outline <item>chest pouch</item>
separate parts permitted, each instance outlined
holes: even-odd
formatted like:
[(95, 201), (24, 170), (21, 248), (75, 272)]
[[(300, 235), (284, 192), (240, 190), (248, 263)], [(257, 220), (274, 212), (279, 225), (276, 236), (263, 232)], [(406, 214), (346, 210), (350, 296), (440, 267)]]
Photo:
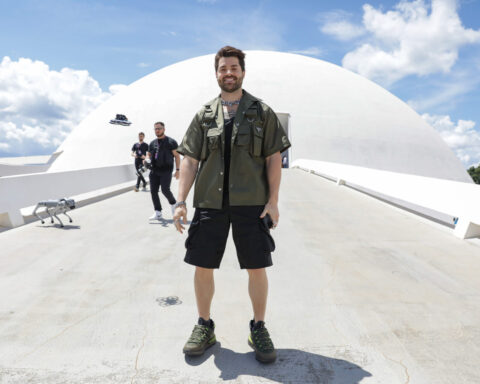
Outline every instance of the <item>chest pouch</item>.
[(238, 129), (236, 137), (236, 145), (243, 147), (246, 147), (246, 149), (250, 149), (247, 147), (250, 143), (250, 137), (251, 133), (250, 126), (248, 125), (243, 125), (243, 124), (238, 127)]
[(253, 156), (257, 157), (261, 156), (262, 152), (264, 134), (263, 123), (259, 116), (258, 105), (253, 105), (246, 111), (245, 115), (249, 123), (251, 140), (250, 143), (250, 152)]
[(208, 133), (212, 124), (215, 119), (215, 114), (213, 110), (209, 106), (205, 106), (205, 108), (202, 119), (201, 125), (203, 132), (203, 137), (202, 148), (200, 158), (202, 161), (206, 160), (209, 154), (209, 140)]
[(207, 143), (209, 152), (211, 152), (219, 148), (221, 137), (222, 129), (215, 127), (216, 128), (211, 128), (207, 130)]

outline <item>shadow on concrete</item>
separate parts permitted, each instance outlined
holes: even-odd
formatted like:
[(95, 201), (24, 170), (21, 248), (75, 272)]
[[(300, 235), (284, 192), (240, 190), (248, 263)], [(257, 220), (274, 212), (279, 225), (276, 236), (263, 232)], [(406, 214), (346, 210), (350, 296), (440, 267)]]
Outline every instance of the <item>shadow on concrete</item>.
[(53, 224), (49, 225), (37, 225), (38, 228), (55, 228), (65, 230), (80, 229), (82, 228), (78, 225), (73, 225), (65, 224), (63, 227), (58, 224)]
[(168, 296), (164, 297), (160, 297), (156, 299), (156, 301), (161, 307), (165, 307), (182, 304), (182, 302), (179, 298), (178, 296)]
[(295, 349), (277, 349), (277, 361), (272, 364), (262, 364), (256, 361), (254, 352), (238, 353), (224, 347), (218, 342), (200, 357), (184, 357), (188, 365), (199, 366), (213, 355), (215, 364), (221, 372), (220, 378), (226, 381), (236, 379), (242, 375), (256, 376), (282, 383), (306, 383), (329, 384), (358, 384), (366, 377), (373, 376), (369, 372), (364, 370), (359, 366), (348, 361), (324, 356)]
[[(164, 227), (169, 227), (170, 224), (174, 225), (173, 224), (173, 219), (163, 219), (163, 218), (160, 220), (153, 220), (149, 221), (149, 224), (158, 225), (160, 225)], [(191, 221), (187, 221), (187, 223), (186, 225), (190, 225), (191, 223)], [(182, 221), (182, 225), (186, 226), (185, 225)], [(186, 228), (187, 230), (189, 229), (187, 228)]]

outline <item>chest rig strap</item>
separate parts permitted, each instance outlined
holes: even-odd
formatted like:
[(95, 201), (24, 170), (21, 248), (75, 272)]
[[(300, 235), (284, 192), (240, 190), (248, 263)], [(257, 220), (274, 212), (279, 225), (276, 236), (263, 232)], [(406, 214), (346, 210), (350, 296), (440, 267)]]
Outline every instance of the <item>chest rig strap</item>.
[(206, 105), (204, 109), (202, 118), (201, 125), (203, 132), (203, 140), (201, 153), (200, 160), (205, 161), (208, 156), (208, 142), (207, 135), (208, 131), (212, 124), (215, 119), (215, 111), (212, 110), (210, 105)]
[(263, 120), (263, 111), (259, 102), (255, 102), (249, 107), (245, 113), (245, 115), (250, 126), (250, 153), (254, 156), (259, 157), (262, 153), (264, 133)]

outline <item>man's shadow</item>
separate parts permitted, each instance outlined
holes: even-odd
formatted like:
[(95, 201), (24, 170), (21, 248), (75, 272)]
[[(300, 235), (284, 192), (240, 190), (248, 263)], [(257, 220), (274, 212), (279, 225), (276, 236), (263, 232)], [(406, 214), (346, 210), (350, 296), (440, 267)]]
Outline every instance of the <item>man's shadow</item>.
[(254, 352), (238, 353), (224, 347), (218, 342), (199, 357), (185, 357), (187, 364), (194, 366), (200, 365), (213, 355), (215, 364), (221, 372), (220, 378), (224, 380), (233, 380), (242, 375), (247, 375), (261, 377), (281, 383), (350, 384), (359, 384), (363, 378), (373, 376), (369, 372), (364, 370), (359, 366), (345, 360), (332, 358), (295, 349), (277, 349), (277, 361), (272, 364), (263, 364), (256, 361)]

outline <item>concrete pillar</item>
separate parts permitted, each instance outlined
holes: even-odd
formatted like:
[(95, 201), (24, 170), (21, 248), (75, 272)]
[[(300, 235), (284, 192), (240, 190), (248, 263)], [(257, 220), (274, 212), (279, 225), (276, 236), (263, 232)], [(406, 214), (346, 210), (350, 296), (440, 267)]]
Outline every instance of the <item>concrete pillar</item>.
[(0, 226), (9, 227), (11, 228), (20, 226), (24, 224), (25, 223), (22, 215), (20, 211), (21, 210), (14, 210), (1, 214), (0, 215)]
[(475, 238), (480, 237), (480, 225), (475, 224), (466, 219), (459, 218), (454, 230), (454, 235), (462, 239), (473, 238)]

